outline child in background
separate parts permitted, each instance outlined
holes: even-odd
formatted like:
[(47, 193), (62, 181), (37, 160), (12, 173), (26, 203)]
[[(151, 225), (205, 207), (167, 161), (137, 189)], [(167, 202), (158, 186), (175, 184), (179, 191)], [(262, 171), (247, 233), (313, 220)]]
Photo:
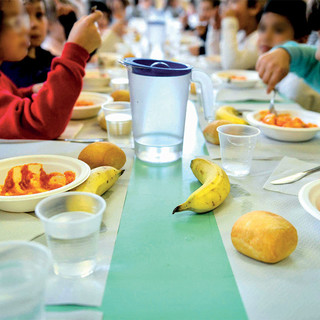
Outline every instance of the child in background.
[(210, 20), (216, 15), (216, 13), (219, 9), (219, 3), (221, 2), (214, 0), (201, 0), (199, 4), (198, 5), (198, 24), (195, 29), (197, 35), (204, 43), (202, 46), (198, 45), (193, 45), (188, 48), (190, 53), (195, 56), (202, 55), (206, 54), (206, 47), (208, 28)]
[[(67, 42), (60, 57), (53, 60), (48, 78), (37, 94), (33, 94), (32, 87), (19, 89), (0, 71), (0, 138), (7, 139), (53, 139), (58, 137), (64, 130), (70, 119), (74, 105), (81, 90), (85, 66), (90, 53), (99, 46), (101, 40), (95, 22), (103, 15), (98, 11), (82, 18), (76, 23), (71, 31)], [(0, 65), (5, 61), (20, 61), (27, 55), (29, 44), (29, 21), (28, 16), (25, 12), (21, 0), (0, 1)]]
[(77, 13), (80, 15), (83, 10), (82, 5), (77, 8), (68, 0), (46, 0), (47, 13), (48, 23), (48, 32), (46, 37), (44, 41), (41, 46), (44, 49), (51, 52), (55, 56), (60, 56), (67, 38), (74, 24), (78, 20)]
[[(271, 92), (275, 88), (276, 84), (280, 81), (287, 75), (289, 71), (293, 72), (304, 79), (313, 89), (320, 93), (320, 41), (318, 41), (318, 47), (309, 46), (290, 41), (265, 54), (260, 57), (257, 63), (256, 68), (259, 73), (260, 78), (267, 84), (267, 92)], [(313, 30), (318, 31), (318, 37), (320, 38), (320, 0), (309, 0), (308, 5), (307, 15), (309, 27)]]
[[(274, 47), (287, 41), (293, 40), (299, 43), (306, 43), (310, 32), (306, 18), (306, 3), (302, 0), (269, 0), (265, 7), (259, 26), (258, 48), (260, 54), (265, 53)], [(288, 98), (295, 101), (305, 108), (314, 111), (320, 111), (320, 94), (311, 88), (300, 78), (291, 72), (290, 72), (277, 86), (278, 91)]]
[(264, 3), (264, 0), (228, 0), (222, 5), (221, 38), (220, 44), (221, 62), (223, 69), (254, 69), (258, 56), (257, 42), (258, 36), (257, 29), (261, 15)]
[(23, 60), (16, 62), (4, 62), (1, 66), (1, 71), (5, 73), (16, 85), (18, 87), (27, 87), (37, 83), (41, 83), (47, 80), (47, 74), (50, 70), (51, 62), (54, 57), (50, 52), (43, 49), (40, 46), (46, 37), (48, 25), (48, 20), (46, 14), (46, 8), (43, 0), (28, 0), (23, 3), (25, 3), (25, 7), (30, 19), (30, 45), (27, 56)]
[(95, 7), (97, 8), (97, 10), (101, 11), (103, 15), (101, 19), (99, 19), (98, 24), (98, 28), (102, 37), (110, 25), (112, 20), (112, 12), (110, 8), (104, 3), (100, 1), (90, 1), (90, 8)]

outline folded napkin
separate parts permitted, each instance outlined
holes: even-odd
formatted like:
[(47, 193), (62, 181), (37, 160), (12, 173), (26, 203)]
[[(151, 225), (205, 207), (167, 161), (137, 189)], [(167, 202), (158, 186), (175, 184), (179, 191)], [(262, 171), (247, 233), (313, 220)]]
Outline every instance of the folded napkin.
[(300, 180), (289, 184), (274, 185), (269, 182), (278, 179), (300, 172), (307, 170), (320, 165), (319, 163), (313, 163), (299, 160), (295, 158), (284, 157), (280, 162), (266, 182), (263, 187), (264, 189), (281, 193), (292, 195), (298, 195), (300, 189), (306, 184), (310, 182), (315, 180), (320, 179), (320, 172), (316, 172), (312, 174), (308, 175)]
[(103, 313), (99, 311), (89, 310), (78, 310), (80, 311), (64, 312), (46, 312), (46, 320), (57, 320), (55, 319), (64, 320), (102, 320), (103, 318)]
[(103, 196), (107, 203), (106, 213), (103, 217), (103, 221), (107, 228), (106, 232), (100, 232), (97, 259), (97, 265), (94, 273), (84, 278), (65, 278), (55, 275), (53, 271), (49, 274), (47, 286), (46, 305), (63, 305), (70, 304), (90, 306), (100, 306), (102, 301), (114, 247), (117, 235), (130, 177), (133, 164), (134, 154), (134, 150), (128, 149), (124, 149), (127, 157), (127, 161), (124, 167), (125, 172), (110, 191), (106, 192)]

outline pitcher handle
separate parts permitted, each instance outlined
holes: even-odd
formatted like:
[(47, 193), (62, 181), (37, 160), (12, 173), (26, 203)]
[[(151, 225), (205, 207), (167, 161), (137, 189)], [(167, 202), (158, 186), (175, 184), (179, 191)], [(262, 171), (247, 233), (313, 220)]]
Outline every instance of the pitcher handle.
[(200, 83), (201, 88), (202, 100), (205, 118), (207, 121), (211, 121), (215, 119), (214, 101), (213, 92), (213, 84), (211, 78), (204, 72), (198, 69), (192, 69), (191, 79), (192, 81)]

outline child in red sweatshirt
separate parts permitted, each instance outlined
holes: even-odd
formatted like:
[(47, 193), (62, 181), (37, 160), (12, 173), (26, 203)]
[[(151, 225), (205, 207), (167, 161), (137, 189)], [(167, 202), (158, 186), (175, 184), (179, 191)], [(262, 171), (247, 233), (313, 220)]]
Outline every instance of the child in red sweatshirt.
[[(77, 21), (71, 31), (61, 57), (54, 59), (47, 80), (40, 89), (38, 93), (34, 93), (32, 87), (20, 89), (16, 87), (10, 79), (0, 72), (0, 138), (5, 139), (55, 139), (63, 132), (71, 117), (73, 107), (81, 91), (85, 65), (90, 53), (100, 45), (101, 39), (95, 23), (101, 17), (102, 13), (98, 11)], [(29, 43), (28, 37), (29, 27), (28, 16), (25, 12), (21, 0), (0, 1), (0, 66), (3, 61), (20, 61), (27, 55)]]

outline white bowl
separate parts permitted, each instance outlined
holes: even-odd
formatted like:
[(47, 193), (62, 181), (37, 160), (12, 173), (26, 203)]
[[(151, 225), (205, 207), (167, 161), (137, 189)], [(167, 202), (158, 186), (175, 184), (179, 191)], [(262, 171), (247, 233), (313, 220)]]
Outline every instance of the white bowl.
[(102, 53), (98, 53), (98, 63), (99, 67), (103, 68), (107, 68), (120, 66), (120, 63), (117, 61), (123, 57), (120, 54), (112, 52), (100, 52)]
[(0, 185), (3, 185), (8, 172), (12, 167), (30, 163), (39, 163), (43, 165), (43, 168), (46, 173), (71, 171), (75, 172), (75, 180), (72, 182), (62, 187), (52, 190), (40, 193), (30, 195), (10, 196), (0, 196), (0, 209), (3, 210), (13, 212), (27, 212), (34, 211), (36, 204), (42, 199), (51, 195), (67, 191), (79, 185), (87, 179), (90, 174), (90, 167), (85, 163), (77, 159), (65, 156), (51, 155), (30, 155), (28, 156), (22, 156), (0, 160)]
[(97, 115), (100, 111), (101, 107), (104, 103), (109, 103), (113, 101), (113, 98), (109, 95), (83, 91), (83, 92), (80, 93), (78, 100), (81, 100), (92, 101), (94, 104), (90, 106), (74, 106), (72, 114), (71, 119), (83, 119), (90, 118)]
[(107, 71), (101, 75), (101, 73), (98, 69), (94, 69), (92, 70), (86, 70), (86, 73), (83, 79), (83, 90), (86, 91), (93, 91), (95, 90), (100, 92), (100, 90), (105, 90), (111, 87), (109, 87), (110, 81), (110, 76), (107, 72)]
[(309, 213), (317, 219), (320, 220), (320, 180), (316, 180), (308, 183), (301, 188), (298, 195), (299, 201), (302, 207)]
[[(260, 80), (258, 73), (256, 71), (244, 70), (225, 70), (223, 71), (219, 71), (212, 74), (212, 78), (215, 82), (218, 79), (223, 85), (224, 87), (229, 88), (235, 89), (244, 88), (251, 88), (255, 86)], [(232, 76), (240, 77), (244, 77), (247, 79), (231, 79)]]
[(260, 117), (259, 111), (251, 112), (246, 115), (246, 119), (249, 124), (259, 127), (263, 134), (268, 137), (276, 140), (293, 142), (297, 142), (306, 141), (312, 139), (317, 133), (320, 129), (320, 114), (314, 112), (302, 110), (282, 110), (277, 113), (288, 113), (294, 117), (298, 117), (306, 123), (313, 123), (319, 126), (318, 127), (310, 128), (291, 128), (281, 127), (273, 125), (269, 125), (259, 121)]

